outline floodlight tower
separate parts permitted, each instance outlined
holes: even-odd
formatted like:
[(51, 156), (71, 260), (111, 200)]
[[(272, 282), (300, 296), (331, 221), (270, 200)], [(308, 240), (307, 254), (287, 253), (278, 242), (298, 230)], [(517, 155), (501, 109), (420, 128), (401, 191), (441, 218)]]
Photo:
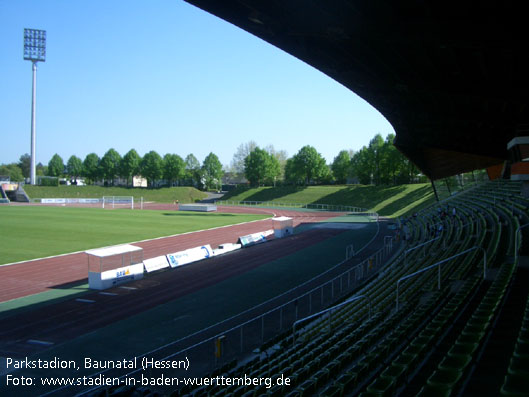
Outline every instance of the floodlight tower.
[(33, 73), (32, 86), (32, 103), (31, 126), (31, 155), (30, 178), (30, 182), (32, 185), (36, 184), (36, 153), (36, 80), (37, 62), (45, 62), (46, 48), (46, 30), (24, 29), (24, 60), (28, 60), (32, 61), (32, 69)]

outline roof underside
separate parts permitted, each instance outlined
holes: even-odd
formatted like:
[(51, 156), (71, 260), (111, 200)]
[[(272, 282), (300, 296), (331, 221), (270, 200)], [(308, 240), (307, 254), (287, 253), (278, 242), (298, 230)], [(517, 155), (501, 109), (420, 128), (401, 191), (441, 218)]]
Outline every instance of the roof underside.
[(395, 146), (409, 158), (430, 178), (436, 179), (501, 163), (508, 158), (507, 142), (516, 136), (528, 135), (529, 111), (529, 37), (524, 17), (522, 2), (503, 2), (486, 0), (479, 2), (380, 1), (376, 0), (355, 1), (279, 0), (186, 0), (191, 3), (234, 24), (282, 49), (320, 70), (361, 96), (385, 116), (396, 131)]

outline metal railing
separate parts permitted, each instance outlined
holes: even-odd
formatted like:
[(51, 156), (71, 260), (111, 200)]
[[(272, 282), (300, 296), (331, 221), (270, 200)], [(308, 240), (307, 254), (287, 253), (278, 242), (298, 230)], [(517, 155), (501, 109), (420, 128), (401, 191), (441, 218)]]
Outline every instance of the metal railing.
[(427, 241), (425, 242), (412, 247), (404, 251), (404, 265), (407, 266), (407, 253), (422, 247), (434, 241), (438, 240), (443, 236), (439, 236), (435, 238)]
[(374, 216), (375, 212), (371, 212), (364, 208), (359, 207), (339, 205), (327, 204), (314, 204), (294, 203), (288, 202), (266, 201), (240, 201), (222, 200), (218, 200), (214, 203), (218, 205), (235, 206), (252, 206), (271, 207), (294, 208), (309, 209), (323, 211), (348, 212), (361, 213), (366, 213), (367, 215)]
[(301, 323), (320, 316), (324, 314), (329, 313), (328, 320), (329, 318), (329, 333), (331, 330), (331, 315), (333, 311), (343, 306), (353, 302), (360, 299), (368, 299), (368, 317), (371, 318), (372, 305), (372, 301), (370, 297), (365, 294), (357, 295), (347, 299), (343, 302), (321, 311), (317, 313), (313, 314), (301, 319), (294, 322), (292, 330), (293, 338), (293, 342), (295, 345), (296, 337), (296, 326)]
[(483, 247), (478, 246), (474, 246), (462, 252), (435, 263), (419, 270), (408, 275), (402, 277), (397, 280), (396, 287), (396, 311), (400, 310), (399, 309), (399, 286), (400, 282), (415, 276), (431, 269), (437, 266), (438, 268), (438, 289), (440, 289), (441, 281), (441, 269), (440, 265), (467, 253), (476, 249), (481, 249), (484, 253), (484, 279), (486, 276), (486, 267), (487, 257), (486, 252)]
[(519, 238), (519, 234), (521, 230), (522, 229), (528, 226), (529, 226), (529, 223), (526, 224), (522, 225), (521, 225), (516, 229), (515, 236), (515, 254), (514, 252), (515, 263), (517, 263), (519, 254), (518, 253), (519, 247), (519, 243), (518, 242), (521, 237), (521, 235)]

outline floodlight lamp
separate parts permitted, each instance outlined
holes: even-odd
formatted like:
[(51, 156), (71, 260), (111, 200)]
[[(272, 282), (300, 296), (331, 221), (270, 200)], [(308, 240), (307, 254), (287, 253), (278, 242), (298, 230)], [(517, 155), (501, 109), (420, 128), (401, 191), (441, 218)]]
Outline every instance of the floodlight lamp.
[(28, 29), (24, 29), (24, 60), (30, 60), (33, 62), (45, 62), (46, 50), (46, 30)]

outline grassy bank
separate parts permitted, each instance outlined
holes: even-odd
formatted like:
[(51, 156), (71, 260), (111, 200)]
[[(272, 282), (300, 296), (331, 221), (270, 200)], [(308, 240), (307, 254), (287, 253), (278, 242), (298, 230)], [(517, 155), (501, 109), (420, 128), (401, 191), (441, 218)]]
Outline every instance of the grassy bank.
[(381, 216), (396, 217), (411, 213), (433, 203), (435, 198), (430, 184), (409, 184), (411, 185), (387, 186), (344, 185), (322, 186), (309, 186), (305, 187), (299, 186), (270, 187), (252, 188), (240, 188), (228, 193), (223, 199), (238, 201), (273, 201), (285, 203), (320, 204), (346, 205), (365, 208), (378, 212)]
[(203, 199), (207, 197), (206, 193), (200, 191), (193, 187), (179, 187), (152, 189), (142, 188), (107, 187), (97, 186), (62, 186), (52, 187), (25, 185), (24, 188), (31, 199), (44, 198), (100, 198), (104, 196), (134, 196), (135, 201), (139, 201), (142, 196), (145, 201), (153, 201), (161, 203), (170, 203), (176, 200), (182, 203), (192, 203)]

